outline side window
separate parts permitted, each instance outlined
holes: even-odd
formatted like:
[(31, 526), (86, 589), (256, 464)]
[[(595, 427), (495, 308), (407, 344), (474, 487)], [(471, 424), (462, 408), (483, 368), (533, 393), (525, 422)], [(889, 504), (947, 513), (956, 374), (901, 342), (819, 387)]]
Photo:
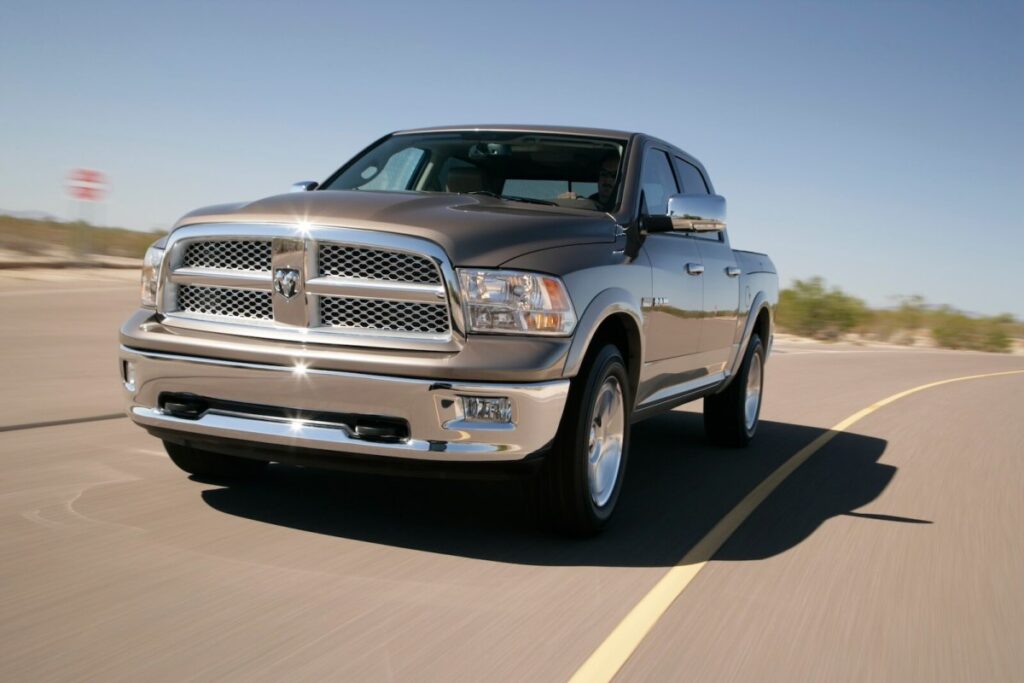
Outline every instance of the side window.
[(701, 173), (697, 167), (678, 157), (673, 158), (677, 175), (682, 185), (682, 192), (688, 194), (709, 194), (708, 189), (704, 179)]
[(649, 215), (666, 215), (668, 210), (667, 205), (668, 197), (678, 192), (675, 179), (667, 156), (663, 151), (655, 149), (649, 149), (645, 155), (641, 176), (641, 188), (644, 194), (646, 205)]

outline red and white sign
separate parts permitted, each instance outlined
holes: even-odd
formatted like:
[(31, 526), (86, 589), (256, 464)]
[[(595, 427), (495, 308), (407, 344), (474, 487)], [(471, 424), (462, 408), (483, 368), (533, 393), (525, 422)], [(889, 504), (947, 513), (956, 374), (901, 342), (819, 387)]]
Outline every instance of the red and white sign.
[(109, 186), (105, 176), (102, 172), (90, 169), (79, 168), (70, 170), (67, 179), (67, 189), (72, 198), (84, 201), (100, 201), (107, 193)]

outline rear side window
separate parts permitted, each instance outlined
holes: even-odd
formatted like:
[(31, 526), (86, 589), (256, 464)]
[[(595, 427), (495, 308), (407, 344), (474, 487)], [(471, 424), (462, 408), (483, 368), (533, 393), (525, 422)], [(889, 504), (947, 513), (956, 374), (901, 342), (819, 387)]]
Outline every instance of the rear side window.
[(668, 157), (662, 150), (650, 149), (646, 152), (641, 177), (641, 185), (649, 215), (665, 215), (668, 211), (667, 203), (669, 196), (678, 193), (678, 191)]
[(675, 166), (678, 177), (682, 185), (682, 192), (686, 194), (708, 194), (709, 192), (705, 181), (699, 169), (692, 164), (678, 157), (674, 157)]

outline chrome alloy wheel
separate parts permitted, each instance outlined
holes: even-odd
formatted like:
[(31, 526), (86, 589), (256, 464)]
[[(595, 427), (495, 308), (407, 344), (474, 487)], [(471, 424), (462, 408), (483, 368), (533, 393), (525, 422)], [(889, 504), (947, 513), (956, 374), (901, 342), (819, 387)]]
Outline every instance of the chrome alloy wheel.
[(752, 430), (757, 419), (762, 387), (763, 377), (761, 354), (755, 353), (751, 357), (747, 380), (744, 409), (745, 425), (747, 431)]
[(596, 507), (602, 507), (609, 501), (619, 476), (622, 459), (625, 424), (625, 412), (622, 388), (618, 379), (613, 376), (606, 379), (597, 394), (594, 406), (589, 435), (588, 456), (588, 480), (591, 498)]

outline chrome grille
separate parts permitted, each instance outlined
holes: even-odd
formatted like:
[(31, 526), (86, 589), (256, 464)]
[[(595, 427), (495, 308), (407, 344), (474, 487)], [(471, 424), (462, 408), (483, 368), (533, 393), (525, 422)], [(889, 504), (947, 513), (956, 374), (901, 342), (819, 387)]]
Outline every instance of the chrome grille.
[(437, 267), (427, 258), (407, 253), (335, 244), (323, 244), (319, 250), (319, 272), (321, 276), (338, 276), (347, 278), (381, 280), (419, 284), (440, 284), (441, 280)]
[[(311, 226), (300, 231), (286, 224), (220, 224), (186, 226), (172, 234), (167, 243), (167, 266), (159, 308), (169, 326), (293, 341), (423, 350), (450, 350), (462, 347), (461, 309), (450, 307), (454, 298), (449, 290), (452, 273), (443, 249), (423, 238), (340, 227)], [(299, 275), (294, 289), (285, 280)]]
[(430, 304), (426, 303), (324, 296), (320, 300), (320, 317), (322, 325), (341, 328), (389, 331), (422, 334), (447, 334), (450, 330), (447, 305), (441, 304)]
[(212, 241), (198, 241), (188, 244), (182, 261), (182, 267), (253, 271), (269, 271), (271, 267), (271, 242), (267, 240), (216, 240)]
[(205, 315), (234, 318), (269, 320), (273, 319), (273, 310), (270, 292), (203, 286), (185, 285), (179, 287), (177, 295), (178, 310)]

